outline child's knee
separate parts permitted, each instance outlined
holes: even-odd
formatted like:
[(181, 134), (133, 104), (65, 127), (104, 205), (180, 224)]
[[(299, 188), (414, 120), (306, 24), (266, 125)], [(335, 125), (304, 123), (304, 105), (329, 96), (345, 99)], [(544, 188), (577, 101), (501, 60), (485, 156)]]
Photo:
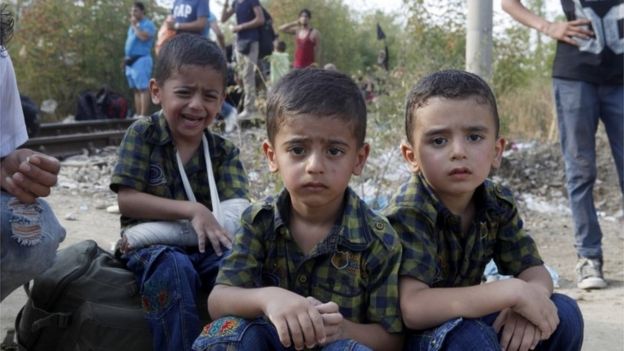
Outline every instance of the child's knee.
[(584, 322), (582, 314), (576, 301), (566, 295), (556, 293), (552, 295), (551, 299), (557, 308), (559, 320), (559, 324), (557, 328), (557, 333), (565, 335), (564, 339), (572, 342), (576, 340), (580, 342), (583, 338)]
[(198, 338), (194, 341), (192, 349), (195, 351), (218, 350), (232, 350), (247, 349), (240, 347), (244, 344), (253, 345), (254, 341), (260, 341), (259, 339), (263, 337), (262, 328), (263, 326), (255, 320), (250, 321), (239, 317), (227, 316), (218, 319), (205, 326)]
[(497, 336), (493, 328), (489, 325), (477, 319), (462, 319), (464, 320), (460, 323), (447, 334), (444, 343), (445, 349), (450, 350), (464, 350), (468, 349), (491, 350), (500, 350), (500, 344)]

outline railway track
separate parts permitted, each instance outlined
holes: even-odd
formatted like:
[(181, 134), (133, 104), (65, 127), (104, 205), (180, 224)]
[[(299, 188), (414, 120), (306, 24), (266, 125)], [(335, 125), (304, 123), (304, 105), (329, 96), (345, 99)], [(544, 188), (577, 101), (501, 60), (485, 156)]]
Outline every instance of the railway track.
[(90, 154), (104, 147), (114, 145), (119, 145), (126, 130), (136, 119), (108, 119), (104, 120), (82, 121), (70, 123), (47, 123), (41, 125), (36, 136), (29, 139), (24, 146), (25, 147), (48, 154), (61, 159), (78, 154), (88, 153)]

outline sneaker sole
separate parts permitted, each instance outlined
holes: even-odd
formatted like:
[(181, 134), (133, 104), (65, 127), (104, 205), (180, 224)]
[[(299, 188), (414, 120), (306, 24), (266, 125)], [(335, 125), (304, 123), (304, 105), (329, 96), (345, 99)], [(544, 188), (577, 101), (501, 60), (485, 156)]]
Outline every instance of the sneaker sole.
[(602, 289), (607, 287), (607, 285), (606, 281), (600, 278), (594, 277), (589, 277), (577, 283), (577, 287), (583, 289)]

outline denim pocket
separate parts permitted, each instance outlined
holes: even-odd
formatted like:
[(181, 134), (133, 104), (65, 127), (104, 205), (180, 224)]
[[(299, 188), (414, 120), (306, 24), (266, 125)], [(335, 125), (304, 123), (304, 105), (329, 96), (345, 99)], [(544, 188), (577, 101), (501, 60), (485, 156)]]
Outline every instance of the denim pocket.
[[(194, 341), (192, 349), (195, 351), (203, 351), (209, 349), (207, 348), (216, 349), (210, 347), (220, 344), (227, 344), (236, 343), (241, 341), (246, 331), (252, 326), (256, 325), (269, 324), (262, 319), (248, 320), (239, 317), (227, 316), (218, 319), (205, 326), (198, 338)], [(222, 347), (215, 348), (221, 350), (227, 350), (231, 348), (226, 345)], [(235, 345), (231, 345), (232, 349), (236, 349)]]

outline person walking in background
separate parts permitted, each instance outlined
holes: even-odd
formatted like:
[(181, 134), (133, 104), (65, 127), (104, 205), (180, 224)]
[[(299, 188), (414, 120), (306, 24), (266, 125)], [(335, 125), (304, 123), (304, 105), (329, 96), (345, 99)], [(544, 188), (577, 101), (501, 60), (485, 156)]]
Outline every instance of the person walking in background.
[(134, 97), (135, 115), (141, 116), (145, 116), (149, 115), (150, 98), (148, 90), (149, 79), (151, 78), (153, 63), (151, 52), (154, 42), (156, 32), (156, 28), (152, 21), (145, 17), (145, 8), (143, 2), (135, 2), (131, 9), (130, 20), (131, 23), (128, 29), (124, 52), (125, 74), (130, 88), (133, 92)]
[(182, 32), (188, 32), (198, 34), (204, 34), (208, 23), (208, 18), (210, 14), (209, 7), (209, 0), (175, 0), (172, 9), (171, 17), (167, 23), (168, 28), (174, 30), (179, 33)]
[(278, 40), (274, 40), (274, 49), (269, 59), (270, 63), (270, 81), (272, 85), (273, 85), (284, 75), (290, 70), (290, 62), (288, 54), (286, 51), (286, 46), (285, 42)]
[(233, 26), (232, 30), (236, 35), (236, 60), (239, 66), (239, 70), (242, 74), (242, 79), (244, 94), (243, 110), (238, 116), (239, 119), (252, 119), (255, 115), (257, 111), (255, 104), (256, 91), (255, 72), (258, 63), (259, 45), (259, 32), (258, 27), (262, 26), (265, 20), (260, 4), (258, 0), (233, 0), (232, 6), (229, 5), (229, 1), (225, 0), (222, 12), (221, 21), (225, 22), (235, 13), (237, 25)]
[(311, 14), (310, 10), (306, 9), (302, 9), (299, 14), (299, 18), (295, 21), (284, 24), (278, 28), (280, 32), (295, 35), (295, 50), (293, 64), (293, 68), (304, 68), (313, 65), (319, 65), (320, 51), (320, 32), (310, 26)]
[(592, 190), (596, 180), (596, 132), (601, 119), (606, 130), (619, 178), (620, 190), (624, 196), (624, 144), (624, 83), (623, 78), (624, 42), (622, 35), (621, 23), (624, 16), (624, 5), (622, 0), (589, 1), (581, 0), (561, 0), (561, 7), (568, 21), (550, 22), (535, 14), (524, 6), (520, 0), (502, 0), (502, 8), (516, 20), (557, 40), (557, 49), (553, 66), (553, 87), (561, 144), (565, 166), (566, 183), (575, 231), (575, 246), (578, 257), (576, 269), (577, 287), (585, 289), (598, 289), (607, 287), (607, 283), (603, 276), (602, 232), (597, 217)]
[(0, 250), (0, 302), (14, 290), (42, 273), (54, 263), (58, 246), (65, 238), (66, 233), (48, 204), (41, 198), (49, 195), (52, 187), (57, 184), (57, 177), (60, 170), (60, 162), (55, 158), (24, 148), (16, 149), (27, 141), (28, 137), (12, 61), (5, 46), (11, 38), (13, 30), (13, 16), (6, 3), (0, 6), (0, 141), (0, 204)]
[(225, 56), (226, 52), (224, 51), (226, 50), (225, 37), (219, 25), (216, 17), (213, 12), (210, 12), (207, 20), (208, 24), (205, 29), (204, 34), (208, 39), (213, 40), (211, 34), (213, 32), (217, 43), (223, 51)]

